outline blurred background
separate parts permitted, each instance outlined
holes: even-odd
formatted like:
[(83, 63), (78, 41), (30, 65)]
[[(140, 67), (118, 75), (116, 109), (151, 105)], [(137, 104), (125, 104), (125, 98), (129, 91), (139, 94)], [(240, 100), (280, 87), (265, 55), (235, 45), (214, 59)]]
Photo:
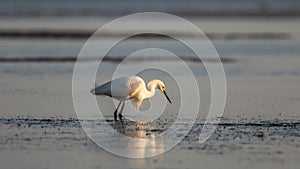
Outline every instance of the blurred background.
[[(299, 111), (300, 99), (300, 0), (155, 0), (149, 1), (141, 0), (0, 0), (0, 164), (1, 168), (199, 168), (199, 165), (206, 168), (298, 168), (300, 152), (300, 115)], [(108, 60), (102, 64), (99, 70), (101, 76), (96, 80), (103, 83), (112, 71), (127, 54), (150, 46), (169, 50), (181, 56), (189, 65), (196, 77), (202, 93), (199, 114), (196, 125), (189, 135), (174, 149), (163, 155), (148, 159), (130, 160), (115, 156), (98, 147), (86, 135), (76, 120), (72, 97), (72, 76), (74, 64), (81, 49), (90, 36), (103, 25), (122, 16), (137, 12), (163, 12), (173, 14), (188, 20), (200, 28), (213, 43), (223, 62), (227, 80), (227, 98), (225, 110), (220, 124), (212, 138), (203, 144), (198, 144), (198, 136), (210, 104), (210, 84), (205, 68), (199, 61), (193, 60), (194, 54), (179, 43), (162, 36), (144, 36), (130, 39), (125, 43), (121, 43), (108, 54)], [(124, 34), (111, 29), (98, 38), (104, 45)], [(149, 22), (145, 22), (146, 26), (154, 27), (159, 31), (169, 33), (158, 26), (159, 18), (149, 18)], [(168, 60), (156, 60), (164, 64), (169, 64), (178, 74), (179, 78), (184, 78), (175, 62)], [(194, 35), (189, 32), (174, 32), (192, 39)], [(139, 60), (146, 62), (153, 57), (154, 53)], [(93, 51), (88, 54), (89, 58), (97, 57), (97, 53)], [(163, 131), (159, 123), (152, 131)], [(147, 147), (143, 147), (141, 153), (148, 151)], [(171, 94), (175, 89), (168, 85)], [(173, 123), (167, 120), (166, 127)], [(178, 99), (176, 95), (170, 95), (174, 99)], [(133, 25), (143, 22), (138, 20)], [(135, 67), (135, 61), (130, 65)]]
[(1, 1), (1, 16), (30, 17), (43, 17), (50, 16), (54, 17), (61, 16), (93, 17), (106, 16), (121, 16), (134, 13), (150, 11), (163, 12), (183, 16), (195, 16), (193, 17), (202, 16), (288, 16), (299, 15), (299, 1), (295, 0), (287, 0), (283, 1), (279, 0), (255, 0), (251, 1), (247, 0), (216, 0), (212, 1), (208, 0), (173, 0), (171, 4), (168, 0), (155, 0), (151, 1), (141, 0), (128, 0), (124, 1), (120, 0), (111, 1), (107, 0), (87, 0), (89, 1), (81, 0), (54, 0), (50, 1), (46, 0), (30, 0), (26, 1), (13, 0), (9, 1)]
[[(298, 43), (299, 33), (298, 28), (299, 24), (298, 20), (300, 13), (300, 1), (296, 0), (288, 0), (284, 1), (278, 0), (216, 0), (212, 1), (208, 0), (175, 0), (171, 2), (164, 0), (145, 1), (135, 0), (124, 1), (120, 0), (111, 1), (107, 0), (54, 0), (50, 1), (46, 0), (29, 0), (25, 1), (13, 0), (8, 1), (1, 1), (0, 12), (0, 31), (1, 51), (0, 56), (1, 60), (14, 60), (10, 57), (62, 57), (69, 56), (75, 58), (83, 44), (95, 31), (108, 22), (122, 16), (138, 12), (164, 12), (177, 15), (186, 19), (192, 22), (205, 32), (208, 37), (214, 41), (220, 56), (229, 57), (235, 55), (277, 55), (286, 52), (290, 55), (298, 55)], [(123, 33), (113, 31), (104, 36), (112, 38)], [(256, 41), (257, 43), (250, 41), (236, 43), (229, 40), (270, 40), (268, 41)], [(230, 41), (230, 43), (223, 44), (224, 39)], [(286, 40), (276, 42), (273, 40)]]

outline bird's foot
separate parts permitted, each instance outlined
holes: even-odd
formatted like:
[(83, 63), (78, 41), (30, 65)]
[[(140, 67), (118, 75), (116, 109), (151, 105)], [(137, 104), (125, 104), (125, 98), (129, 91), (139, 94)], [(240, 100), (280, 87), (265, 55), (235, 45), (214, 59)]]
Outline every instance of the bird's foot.
[(117, 121), (117, 109), (114, 113), (114, 120)]
[(123, 116), (120, 112), (119, 114), (119, 120), (122, 121), (122, 118)]

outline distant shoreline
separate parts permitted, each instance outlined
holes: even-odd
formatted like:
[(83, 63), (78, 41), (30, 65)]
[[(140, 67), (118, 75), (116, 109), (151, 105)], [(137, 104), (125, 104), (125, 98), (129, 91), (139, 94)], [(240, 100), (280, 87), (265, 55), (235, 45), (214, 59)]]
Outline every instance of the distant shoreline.
[[(55, 38), (65, 39), (63, 38), (71, 39), (87, 39), (93, 35), (94, 31), (85, 30), (87, 31), (79, 30), (55, 30), (35, 29), (31, 30), (17, 29), (0, 29), (0, 38)], [(234, 40), (241, 39), (290, 39), (291, 35), (287, 33), (281, 32), (240, 32), (226, 33), (206, 32), (205, 35), (210, 39)], [(129, 32), (104, 32), (106, 33), (97, 34), (98, 37), (121, 37), (126, 36)], [(140, 34), (132, 37), (136, 39), (141, 38), (157, 38), (159, 39), (168, 37), (162, 34)], [(187, 32), (165, 32), (165, 34), (171, 34), (191, 38), (195, 38), (194, 34)]]
[[(239, 12), (231, 11), (213, 11), (209, 12), (193, 11), (184, 11), (180, 12), (176, 11), (177, 12), (169, 11), (152, 11), (155, 12), (159, 12), (166, 13), (183, 17), (238, 17), (300, 17), (300, 10), (289, 10), (291, 11), (286, 10), (288, 11), (270, 12), (264, 12), (238, 11)], [(112, 13), (105, 13), (107, 12), (102, 13), (97, 11), (80, 11), (82, 12), (75, 11), (63, 12), (59, 11), (55, 13), (39, 12), (34, 11), (36, 12), (26, 12), (22, 13), (14, 12), (8, 13), (0, 12), (0, 17), (11, 17), (32, 18), (55, 17), (87, 17), (85, 18), (94, 17), (119, 17), (136, 13), (143, 12), (143, 11), (132, 11), (128, 12)]]
[[(50, 62), (48, 63), (55, 62), (74, 62), (78, 61), (82, 62), (93, 61), (97, 61), (101, 58), (94, 56), (93, 58), (92, 56), (83, 58), (78, 60), (77, 56), (54, 57), (53, 57), (42, 56), (38, 57), (0, 57), (0, 63), (21, 62)], [(231, 63), (236, 62), (236, 59), (230, 58), (220, 58), (220, 60), (216, 59), (208, 58), (201, 60), (199, 58), (191, 57), (180, 57), (181, 60), (188, 62), (198, 62), (202, 63), (203, 61), (212, 63), (216, 63), (220, 61), (223, 63)], [(179, 60), (173, 57), (156, 57), (140, 56), (135, 58), (126, 59), (126, 61), (132, 62), (147, 61), (177, 61)], [(126, 57), (118, 56), (104, 56), (106, 57), (101, 57), (102, 61), (107, 62), (122, 62), (125, 58)]]

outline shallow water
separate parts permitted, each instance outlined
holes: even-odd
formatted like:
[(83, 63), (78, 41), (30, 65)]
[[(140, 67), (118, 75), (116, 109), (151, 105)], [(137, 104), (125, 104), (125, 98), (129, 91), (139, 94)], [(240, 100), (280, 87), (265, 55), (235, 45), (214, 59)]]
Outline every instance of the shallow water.
[(287, 14), (293, 15), (294, 14), (300, 14), (296, 11), (300, 4), (296, 1), (290, 0), (283, 2), (279, 0), (265, 0), (267, 1), (256, 0), (250, 1), (242, 0), (238, 3), (233, 0), (217, 0), (213, 1), (205, 0), (190, 0), (186, 2), (179, 0), (175, 0), (171, 3), (166, 0), (158, 0), (150, 2), (146, 1), (134, 0), (125, 3), (121, 0), (117, 0), (113, 2), (106, 0), (97, 0), (89, 1), (89, 3), (85, 3), (85, 1), (81, 0), (70, 1), (70, 0), (57, 1), (57, 0), (49, 2), (44, 0), (43, 3), (38, 3), (37, 0), (29, 0), (25, 2), (21, 2), (16, 0), (10, 1), (2, 1), (1, 14), (5, 16), (83, 16), (92, 16), (115, 15), (129, 14), (138, 12), (151, 11), (164, 12), (184, 15), (235, 15), (246, 15)]
[[(0, 42), (0, 58), (7, 58), (16, 57), (20, 58), (24, 57), (43, 58), (43, 57), (58, 58), (64, 57), (68, 58), (77, 57), (85, 42), (84, 40), (71, 40), (73, 41), (65, 40), (34, 40), (30, 39), (26, 40), (2, 39)], [(237, 58), (260, 57), (278, 57), (297, 56), (300, 52), (300, 40), (236, 40), (230, 41), (214, 40), (213, 43), (221, 58)], [(181, 57), (195, 57), (193, 53), (183, 45), (181, 43), (170, 40), (163, 40), (151, 39), (149, 40), (136, 40), (124, 41), (115, 47), (108, 53), (108, 57), (123, 57), (127, 56), (126, 53), (131, 53), (131, 52), (146, 48), (155, 47), (171, 51)], [(87, 57), (93, 57), (98, 56), (96, 46), (94, 51), (89, 51)], [(114, 39), (106, 39), (100, 42), (98, 48), (112, 41)], [(203, 53), (204, 57), (207, 53)], [(146, 55), (145, 57), (151, 57)]]
[[(286, 154), (291, 149), (300, 149), (300, 124), (298, 120), (290, 119), (278, 119), (268, 121), (257, 119), (245, 119), (236, 121), (236, 119), (223, 119), (217, 126), (216, 130), (208, 141), (202, 144), (198, 142), (199, 135), (204, 123), (197, 122), (189, 133), (178, 146), (182, 149), (186, 149), (196, 151), (197, 153), (210, 154), (224, 154), (228, 152), (237, 152), (242, 151), (251, 155), (262, 154)], [(50, 118), (44, 119), (24, 118), (8, 119), (0, 119), (0, 128), (1, 132), (0, 141), (0, 150), (40, 150), (49, 151), (66, 149), (69, 151), (81, 149), (88, 151), (95, 151), (96, 146), (86, 135), (81, 127), (80, 122), (75, 119), (64, 119)], [(155, 123), (150, 123), (140, 124), (137, 128), (137, 123), (124, 119), (123, 122), (110, 120), (105, 121), (110, 125), (116, 130), (132, 137), (149, 137), (158, 134), (167, 128), (165, 126), (173, 122), (166, 120), (159, 120)], [(101, 125), (105, 125), (104, 121), (100, 121), (88, 120), (91, 126), (102, 128)], [(287, 146), (288, 149), (281, 148), (282, 145)], [(113, 117), (105, 117), (109, 119)], [(49, 144), (53, 146), (48, 147)]]

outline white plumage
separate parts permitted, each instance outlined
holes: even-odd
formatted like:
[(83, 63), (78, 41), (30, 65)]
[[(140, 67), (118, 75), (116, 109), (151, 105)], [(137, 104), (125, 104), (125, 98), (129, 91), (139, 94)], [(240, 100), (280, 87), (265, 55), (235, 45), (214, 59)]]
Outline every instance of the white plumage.
[(132, 76), (128, 77), (122, 77), (105, 83), (91, 90), (92, 93), (96, 95), (102, 95), (109, 96), (116, 99), (120, 101), (114, 113), (115, 120), (117, 120), (117, 112), (121, 104), (122, 103), (123, 103), (119, 115), (120, 120), (122, 120), (122, 112), (124, 108), (125, 102), (127, 100), (133, 99), (133, 100), (138, 110), (141, 104), (142, 104), (143, 100), (152, 97), (155, 93), (155, 89), (159, 89), (160, 91), (164, 93), (169, 102), (171, 103), (171, 102), (166, 92), (165, 85), (161, 80), (156, 80), (158, 79), (151, 80), (147, 85), (147, 89), (145, 83), (143, 79), (137, 76)]

